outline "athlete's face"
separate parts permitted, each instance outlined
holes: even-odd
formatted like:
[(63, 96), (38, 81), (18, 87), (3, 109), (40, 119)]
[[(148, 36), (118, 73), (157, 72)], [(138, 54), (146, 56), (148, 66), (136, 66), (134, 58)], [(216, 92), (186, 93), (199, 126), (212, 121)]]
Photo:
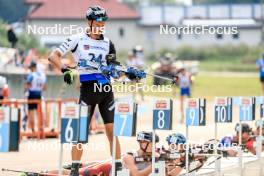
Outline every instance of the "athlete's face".
[(140, 141), (139, 145), (140, 143), (140, 148), (142, 149), (146, 149), (144, 150), (148, 153), (151, 153), (152, 151), (152, 143), (151, 142), (141, 141)]
[(182, 144), (178, 144), (178, 145), (173, 143), (169, 145), (169, 148), (170, 150), (181, 151), (184, 149), (184, 145)]
[[(258, 127), (255, 133), (255, 135), (259, 135), (260, 133), (260, 128)], [(262, 129), (262, 134), (264, 137), (264, 126)]]
[(97, 35), (100, 35), (105, 33), (105, 22), (98, 22), (94, 20), (95, 21), (88, 21), (88, 26), (92, 28), (90, 30), (91, 34)]
[(36, 70), (36, 67), (30, 67), (30, 71), (33, 72), (37, 71)]
[[(250, 134), (246, 132), (242, 133), (242, 142), (245, 142), (249, 140), (250, 138)], [(237, 136), (239, 140), (239, 133), (237, 133)]]

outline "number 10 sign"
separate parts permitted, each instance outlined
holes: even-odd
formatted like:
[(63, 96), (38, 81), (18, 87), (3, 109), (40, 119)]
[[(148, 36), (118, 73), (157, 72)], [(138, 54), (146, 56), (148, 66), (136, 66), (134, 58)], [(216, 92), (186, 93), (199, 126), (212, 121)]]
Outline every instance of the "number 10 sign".
[(155, 102), (154, 100), (153, 117), (153, 129), (164, 130), (171, 130), (172, 128), (172, 100), (156, 100)]
[(217, 97), (215, 100), (215, 122), (218, 123), (227, 123), (232, 122), (232, 98), (230, 97)]

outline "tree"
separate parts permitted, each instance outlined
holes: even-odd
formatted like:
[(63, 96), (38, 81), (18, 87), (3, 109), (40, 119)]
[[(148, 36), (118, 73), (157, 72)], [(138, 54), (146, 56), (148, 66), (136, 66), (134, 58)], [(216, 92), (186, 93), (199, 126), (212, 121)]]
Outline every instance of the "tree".
[(28, 7), (24, 2), (24, 0), (0, 0), (0, 18), (5, 21), (9, 23), (20, 21), (23, 21), (27, 15)]

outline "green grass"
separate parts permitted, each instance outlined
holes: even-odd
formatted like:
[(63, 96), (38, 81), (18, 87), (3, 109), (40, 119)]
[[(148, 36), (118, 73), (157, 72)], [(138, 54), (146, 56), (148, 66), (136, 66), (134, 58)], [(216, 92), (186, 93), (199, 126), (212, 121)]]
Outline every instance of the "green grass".
[(250, 63), (244, 62), (244, 63), (239, 60), (229, 60), (219, 61), (213, 60), (211, 61), (207, 60), (205, 61), (201, 61), (200, 64), (199, 69), (205, 71), (223, 71), (248, 72), (256, 72), (257, 70), (255, 63), (256, 62), (251, 61)]
[(222, 76), (212, 76), (200, 75), (196, 77), (193, 87), (193, 96), (196, 97), (205, 97), (212, 98), (218, 96), (260, 96), (261, 94), (261, 86), (258, 77), (242, 77), (234, 76), (230, 77)]
[[(211, 99), (218, 96), (260, 96), (262, 92), (261, 91), (261, 86), (258, 77), (243, 76), (217, 76), (200, 74), (195, 77), (195, 80), (192, 89), (192, 95), (193, 97), (197, 97)], [(171, 92), (146, 92), (145, 95), (149, 96), (153, 96), (170, 98), (174, 98), (179, 96), (179, 89), (174, 86)], [(149, 78), (147, 80), (147, 84), (151, 86), (152, 80), (153, 79)]]

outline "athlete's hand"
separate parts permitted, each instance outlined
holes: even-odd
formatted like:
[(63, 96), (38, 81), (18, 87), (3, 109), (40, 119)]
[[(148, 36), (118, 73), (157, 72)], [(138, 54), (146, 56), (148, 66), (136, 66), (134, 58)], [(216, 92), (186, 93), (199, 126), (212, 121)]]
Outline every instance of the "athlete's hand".
[(73, 84), (74, 80), (74, 76), (73, 71), (69, 70), (71, 69), (66, 68), (62, 68), (61, 71), (64, 75), (64, 82), (70, 85)]
[(102, 65), (100, 68), (101, 72), (106, 75), (110, 75), (111, 73), (111, 68), (107, 66)]
[(136, 75), (132, 73), (125, 73), (125, 74), (130, 80), (134, 80), (137, 79)]
[(135, 69), (136, 68), (130, 67), (126, 70), (128, 71), (125, 73), (127, 77), (131, 80), (137, 80), (142, 79), (146, 77), (146, 73), (144, 71)]
[(175, 84), (177, 87), (179, 83), (179, 77), (180, 76), (176, 75), (172, 77), (174, 78), (173, 79), (172, 84)]

